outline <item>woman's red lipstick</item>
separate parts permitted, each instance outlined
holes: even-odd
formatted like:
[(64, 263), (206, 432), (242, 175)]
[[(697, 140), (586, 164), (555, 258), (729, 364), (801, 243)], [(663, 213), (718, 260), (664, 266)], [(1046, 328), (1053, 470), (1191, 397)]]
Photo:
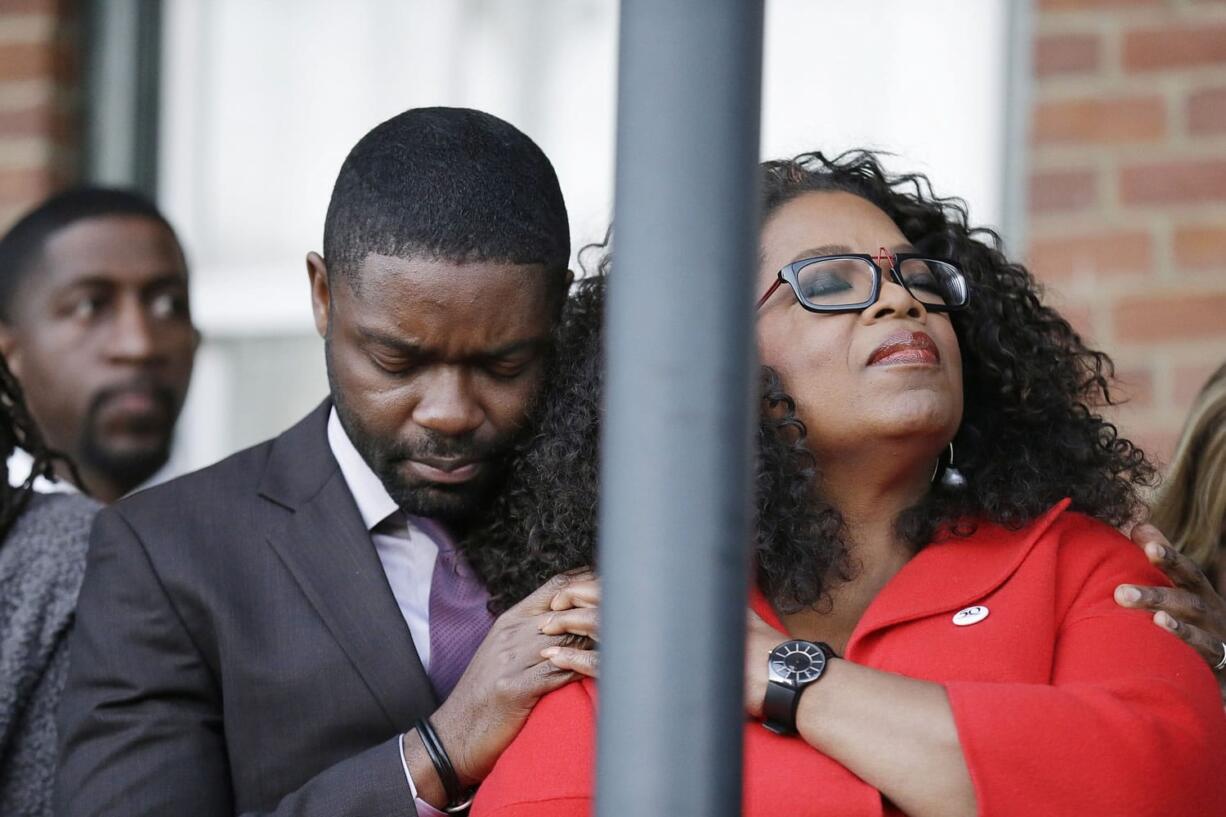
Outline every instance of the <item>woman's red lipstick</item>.
[(893, 365), (910, 364), (935, 365), (940, 362), (940, 353), (933, 339), (923, 332), (900, 331), (890, 335), (872, 354), (867, 365)]

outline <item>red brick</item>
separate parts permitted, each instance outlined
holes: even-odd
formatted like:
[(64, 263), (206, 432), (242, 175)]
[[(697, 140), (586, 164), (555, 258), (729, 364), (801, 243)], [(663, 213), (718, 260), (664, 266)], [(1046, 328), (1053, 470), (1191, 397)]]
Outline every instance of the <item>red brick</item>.
[(3, 13), (0, 17), (1, 22), (3, 15), (15, 14), (48, 13), (60, 14), (64, 11), (64, 7), (72, 4), (64, 0), (3, 0)]
[(1038, 36), (1035, 41), (1033, 59), (1034, 74), (1040, 78), (1062, 75), (1093, 72), (1099, 68), (1101, 56), (1101, 40), (1096, 34), (1049, 34)]
[(1141, 409), (1152, 407), (1154, 403), (1154, 378), (1152, 370), (1145, 368), (1121, 368), (1117, 369), (1115, 381), (1113, 387), (1114, 397), (1127, 403), (1130, 408)]
[(1186, 411), (1191, 405), (1197, 395), (1220, 366), (1226, 363), (1226, 357), (1219, 361), (1191, 366), (1179, 366), (1173, 372), (1173, 389), (1172, 398), (1174, 403), (1182, 411)]
[(1226, 64), (1226, 24), (1215, 24), (1170, 26), (1130, 31), (1125, 34), (1123, 49), (1123, 63), (1125, 68), (1131, 71), (1146, 71)]
[(1187, 160), (1135, 165), (1123, 168), (1120, 173), (1120, 193), (1122, 201), (1129, 204), (1175, 204), (1217, 201), (1226, 201), (1226, 159), (1208, 160)]
[(1135, 423), (1121, 429), (1124, 437), (1133, 441), (1160, 470), (1165, 470), (1170, 463), (1176, 449), (1179, 436), (1179, 432), (1168, 428), (1152, 427), (1137, 427)]
[(1226, 224), (1221, 225), (1180, 227), (1176, 230), (1174, 236), (1174, 252), (1176, 263), (1180, 268), (1199, 269), (1226, 268)]
[(1114, 304), (1112, 314), (1114, 337), (1122, 341), (1141, 344), (1171, 340), (1185, 340), (1220, 337), (1226, 339), (1226, 291), (1199, 294), (1182, 292), (1164, 295), (1158, 294), (1120, 297)]
[(50, 136), (55, 128), (54, 124), (55, 114), (50, 105), (42, 104), (23, 109), (7, 111), (0, 110), (0, 137), (15, 138), (37, 136)]
[(1054, 303), (1057, 311), (1083, 339), (1088, 340), (1094, 336), (1092, 306), (1083, 302)]
[(1031, 139), (1038, 144), (1100, 144), (1157, 141), (1165, 132), (1165, 104), (1162, 98), (1154, 96), (1116, 99), (1082, 99), (1045, 102), (1036, 106), (1033, 116)]
[(55, 53), (53, 48), (44, 43), (12, 43), (0, 45), (0, 81), (13, 80), (22, 80), (48, 77), (53, 75), (55, 64)]
[(27, 206), (47, 195), (53, 186), (50, 170), (44, 168), (14, 169), (0, 170), (0, 207)]
[(1216, 135), (1226, 133), (1226, 88), (1214, 88), (1200, 91), (1189, 96), (1187, 104), (1187, 129), (1194, 134)]
[(1032, 213), (1059, 212), (1084, 209), (1095, 203), (1097, 199), (1097, 178), (1093, 170), (1062, 170), (1036, 172), (1031, 175), (1028, 188), (1028, 207)]
[(1098, 10), (1125, 8), (1132, 8), (1155, 7), (1163, 4), (1163, 0), (1039, 0), (1039, 10), (1044, 11)]
[(1029, 268), (1043, 280), (1065, 279), (1085, 275), (1093, 276), (1146, 275), (1153, 270), (1153, 254), (1151, 236), (1144, 231), (1115, 231), (1033, 240), (1029, 255)]

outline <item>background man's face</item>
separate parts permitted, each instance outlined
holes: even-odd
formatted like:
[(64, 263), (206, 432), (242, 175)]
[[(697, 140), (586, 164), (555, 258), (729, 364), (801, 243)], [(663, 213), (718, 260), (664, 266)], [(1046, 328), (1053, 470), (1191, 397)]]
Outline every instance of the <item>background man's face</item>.
[(500, 475), (507, 454), (523, 429), (541, 388), (555, 311), (549, 296), (546, 271), (537, 266), (487, 262), (457, 264), (445, 261), (370, 255), (359, 272), (357, 287), (338, 274), (329, 288), (322, 260), (313, 255), (309, 261), (317, 327), (325, 338), (329, 382), (339, 418), (356, 447), (398, 504), (408, 513), (459, 521), (475, 510)]
[(51, 446), (69, 455), (77, 463), (88, 487), (98, 498), (109, 502), (142, 483), (167, 461), (174, 427), (189, 384), (198, 337), (189, 312), (187, 272), (184, 257), (172, 233), (157, 221), (141, 216), (117, 215), (82, 219), (51, 235), (39, 259), (17, 291), (10, 325), (3, 330), (5, 356), (24, 389), (30, 410)]

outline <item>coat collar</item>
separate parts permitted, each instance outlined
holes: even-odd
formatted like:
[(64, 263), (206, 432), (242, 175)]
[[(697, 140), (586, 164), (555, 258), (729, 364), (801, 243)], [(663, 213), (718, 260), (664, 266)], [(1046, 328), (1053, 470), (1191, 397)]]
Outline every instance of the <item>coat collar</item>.
[[(981, 522), (972, 536), (963, 537), (944, 535), (920, 551), (885, 585), (868, 607), (849, 640), (847, 651), (850, 655), (857, 643), (872, 633), (897, 624), (969, 606), (1000, 587), (1024, 561), (1035, 545), (1071, 504), (1065, 498), (1036, 520), (1018, 530), (1010, 530), (995, 524)], [(751, 602), (754, 610), (770, 625), (781, 632), (787, 631), (770, 604), (756, 587), (751, 588)]]
[(338, 466), (328, 446), (326, 428), (332, 405), (331, 399), (326, 399), (303, 419), (277, 437), (272, 443), (268, 461), (258, 488), (259, 495), (290, 510), (294, 510), (318, 493)]
[(988, 595), (1007, 581), (1027, 557), (1035, 545), (1070, 505), (1070, 499), (1064, 499), (1031, 523), (1018, 530), (1010, 530), (996, 524), (980, 522), (974, 534), (964, 537), (945, 534), (923, 549), (902, 568), (872, 602), (854, 631), (847, 650), (871, 633), (896, 624), (966, 607)]
[(269, 542), (377, 700), (392, 726), (401, 729), (435, 701), (434, 693), (359, 510), (328, 445), (326, 429), (331, 403), (327, 401), (274, 442), (259, 492), (263, 497), (291, 511), (280, 525), (273, 525), (267, 536)]

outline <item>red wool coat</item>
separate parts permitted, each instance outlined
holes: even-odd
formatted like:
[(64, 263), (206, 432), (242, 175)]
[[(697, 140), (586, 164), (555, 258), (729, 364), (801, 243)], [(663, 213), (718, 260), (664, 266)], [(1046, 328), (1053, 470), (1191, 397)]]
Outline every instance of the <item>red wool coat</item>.
[[(1059, 816), (1158, 817), (1226, 815), (1226, 718), (1213, 674), (1193, 650), (1152, 623), (1149, 614), (1119, 608), (1112, 599), (1117, 583), (1166, 584), (1137, 547), (1105, 524), (1067, 511), (1067, 500), (1019, 532), (985, 524), (970, 538), (949, 538), (924, 548), (880, 591), (853, 632), (844, 657), (863, 665), (945, 685), (982, 816), (988, 817)], [(584, 680), (544, 697), (479, 791), (472, 817), (585, 817), (591, 813), (594, 764), (595, 685)], [(798, 738), (774, 736), (755, 721), (745, 725), (744, 815), (875, 817), (900, 813), (869, 785)], [(971, 626), (955, 626), (953, 615), (976, 604), (988, 614)], [(768, 603), (755, 592), (754, 607), (772, 626), (783, 629)]]

